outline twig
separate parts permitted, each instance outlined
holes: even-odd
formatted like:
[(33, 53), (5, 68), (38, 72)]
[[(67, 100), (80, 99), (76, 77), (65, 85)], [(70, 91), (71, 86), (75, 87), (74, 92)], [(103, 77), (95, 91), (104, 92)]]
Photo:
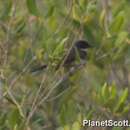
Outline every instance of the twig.
[(33, 110), (32, 110), (27, 118), (26, 124), (27, 126), (31, 118), (36, 110), (38, 106), (47, 100), (54, 90), (56, 88), (63, 82), (67, 80), (69, 77), (69, 76), (73, 75), (76, 71), (83, 67), (85, 64), (80, 64), (75, 67), (70, 69), (71, 70), (64, 75), (66, 76), (64, 76), (57, 82), (53, 85), (52, 85), (50, 90), (42, 100), (36, 105), (35, 106)]
[(40, 93), (42, 89), (43, 84), (46, 79), (46, 76), (44, 74), (39, 88), (37, 92), (32, 105), (31, 110), (32, 111), (34, 107), (37, 103), (38, 98), (39, 98)]
[(67, 88), (64, 90), (59, 94), (54, 97), (51, 98), (45, 101), (51, 102), (49, 101), (53, 101), (57, 99), (62, 96), (65, 92), (67, 92), (69, 88)]
[[(17, 107), (21, 116), (24, 118), (25, 117), (20, 105), (19, 104), (14, 97), (11, 92), (7, 89), (6, 93), (7, 91), (7, 93), (10, 97), (12, 101)], [(6, 98), (6, 97), (5, 96), (5, 98)]]
[(15, 84), (22, 75), (26, 72), (28, 68), (31, 64), (36, 58), (37, 57), (33, 57), (32, 59), (23, 69), (12, 81), (9, 86), (7, 90), (4, 94), (5, 97), (7, 93), (7, 91), (11, 91), (10, 90)]

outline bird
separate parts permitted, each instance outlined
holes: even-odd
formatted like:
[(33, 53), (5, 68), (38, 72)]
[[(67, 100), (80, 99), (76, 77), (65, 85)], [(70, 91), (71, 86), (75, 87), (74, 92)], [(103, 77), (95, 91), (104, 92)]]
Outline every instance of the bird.
[(86, 61), (87, 55), (87, 49), (92, 47), (91, 46), (88, 42), (89, 41), (83, 40), (79, 40), (75, 42), (70, 50), (67, 55), (65, 59), (64, 58), (63, 66), (66, 67), (70, 66), (74, 64), (78, 58), (83, 61)]
[[(78, 58), (79, 59), (81, 60), (79, 61), (86, 61), (87, 55), (87, 50), (93, 46), (91, 45), (90, 45), (88, 41), (84, 40), (77, 40), (77, 42), (76, 40), (70, 49), (65, 55), (60, 62), (55, 68), (55, 70), (58, 70), (61, 65), (63, 67), (69, 69), (73, 66), (75, 66), (75, 64)], [(33, 72), (40, 71), (45, 69), (49, 66), (45, 64), (42, 65), (37, 67), (35, 67), (30, 71)]]
[[(61, 104), (62, 106), (62, 102), (65, 98), (64, 99), (64, 95), (65, 97), (68, 91), (71, 92), (74, 90), (72, 86), (72, 83), (69, 78), (71, 76), (76, 73), (77, 67), (74, 67), (78, 64), (80, 64), (80, 62), (85, 61), (86, 63), (87, 57), (88, 49), (92, 47), (92, 46), (88, 41), (84, 40), (78, 40), (74, 42), (71, 47), (65, 54), (61, 60), (55, 67), (54, 69), (59, 71), (62, 66), (65, 70), (65, 73), (62, 75), (60, 75), (60, 79), (56, 84), (57, 88), (56, 86), (55, 89), (51, 95), (53, 100), (52, 100), (53, 102), (48, 102), (46, 103), (50, 105), (50, 109), (53, 111), (50, 116), (50, 121), (52, 125), (53, 129), (57, 126), (57, 121), (55, 120), (53, 120), (53, 118), (60, 110)], [(44, 64), (40, 66), (33, 69), (32, 72), (41, 71), (48, 68), (48, 65), (46, 64)], [(70, 73), (73, 71), (70, 70), (74, 70), (73, 72), (74, 73)], [(78, 59), (79, 61), (77, 64)], [(51, 103), (51, 105), (49, 104)], [(75, 69), (72, 69), (73, 68)]]

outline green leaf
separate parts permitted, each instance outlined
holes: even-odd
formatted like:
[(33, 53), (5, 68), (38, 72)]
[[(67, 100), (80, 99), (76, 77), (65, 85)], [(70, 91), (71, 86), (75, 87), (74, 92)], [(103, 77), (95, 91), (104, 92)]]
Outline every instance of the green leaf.
[(81, 124), (80, 126), (79, 122), (74, 122), (72, 125), (72, 129), (70, 130), (80, 130), (81, 128)]
[(73, 19), (72, 22), (73, 22), (73, 26), (76, 28), (79, 28), (80, 26), (80, 21), (75, 19)]
[(12, 0), (4, 0), (3, 3), (4, 3), (3, 6), (2, 11), (1, 9), (0, 19), (4, 20), (8, 18), (11, 12), (12, 6)]
[(116, 18), (115, 18), (110, 27), (110, 31), (113, 33), (116, 33), (120, 31), (124, 24), (124, 11), (121, 11)]
[(61, 107), (60, 113), (59, 116), (60, 122), (65, 125), (66, 124), (74, 120), (77, 116), (77, 110), (76, 105), (74, 101), (70, 100), (70, 101), (64, 103)]
[(117, 90), (115, 85), (112, 85), (110, 88), (109, 86), (110, 92), (111, 93), (109, 98), (108, 99), (105, 103), (105, 106), (111, 108), (109, 109), (113, 111), (113, 108), (116, 100), (117, 94)]
[(51, 6), (48, 11), (46, 17), (50, 17), (54, 14), (55, 8), (55, 6)]
[(114, 110), (114, 112), (121, 112), (123, 110), (125, 102), (128, 96), (128, 88), (126, 88), (123, 92), (119, 99), (119, 100)]
[(99, 21), (99, 25), (104, 29), (105, 29), (105, 21), (106, 13), (105, 9), (103, 9), (100, 15)]
[(109, 89), (108, 91), (109, 87), (108, 88), (107, 83), (105, 83), (102, 88), (101, 92), (101, 96), (102, 96), (104, 102), (106, 102), (106, 101), (109, 97)]
[(63, 124), (67, 123), (66, 122), (66, 106), (64, 104), (61, 109), (60, 116), (59, 114), (60, 119), (60, 122)]
[(21, 121), (21, 117), (17, 108), (13, 108), (12, 111), (9, 112), (8, 118), (8, 122), (11, 129), (13, 129), (17, 127), (20, 123)]
[(80, 22), (81, 17), (80, 19), (81, 12), (78, 5), (75, 4), (73, 7), (72, 15), (73, 13), (73, 19), (75, 19), (75, 20)]
[(56, 129), (58, 130), (64, 130), (64, 128), (63, 127), (59, 127), (59, 128)]
[(85, 0), (80, 0), (78, 1), (81, 9), (85, 12), (85, 11), (87, 7), (87, 3), (89, 3)]
[(87, 12), (90, 13), (97, 11), (96, 10), (96, 4), (93, 0), (91, 3), (90, 1), (87, 7)]
[(87, 118), (89, 120), (90, 118), (91, 120), (94, 112), (94, 111), (92, 108), (91, 110), (89, 110), (86, 116), (86, 120)]
[(92, 43), (93, 43), (95, 39), (93, 33), (92, 29), (91, 31), (91, 25), (90, 27), (87, 25), (85, 25), (83, 29), (84, 29), (84, 34), (85, 36), (88, 40), (89, 41)]
[(53, 16), (49, 17), (48, 22), (49, 29), (53, 32), (55, 32), (56, 31), (58, 26), (58, 22), (56, 17), (52, 15)]
[(117, 38), (115, 42), (115, 44), (117, 47), (121, 47), (120, 46), (126, 39), (128, 35), (128, 32), (122, 31), (124, 32), (121, 32), (119, 33)]
[(115, 84), (113, 84), (111, 88), (111, 98), (114, 98), (112, 99), (116, 98), (117, 94), (117, 90)]
[(38, 9), (36, 4), (36, 0), (26, 0), (26, 2), (29, 12), (34, 15), (37, 16), (39, 15)]
[(61, 44), (60, 42), (58, 46), (57, 44), (57, 46), (53, 53), (53, 57), (57, 57), (61, 55), (62, 55), (62, 54), (64, 51), (64, 45), (68, 38), (69, 37), (65, 37), (61, 42)]
[(64, 130), (70, 130), (70, 126), (69, 125), (65, 125), (64, 128)]
[(21, 20), (18, 20), (14, 28), (14, 34), (17, 34), (15, 35), (20, 36), (22, 33), (26, 25), (25, 20), (23, 19), (19, 19)]
[[(2, 126), (6, 121), (7, 120), (7, 116), (5, 112), (3, 112), (0, 114), (0, 126)], [(0, 128), (1, 128), (1, 127)]]
[(128, 106), (125, 106), (121, 114), (122, 115), (127, 114), (130, 110), (130, 104), (126, 105)]
[(124, 58), (126, 54), (126, 52), (128, 48), (127, 44), (122, 44), (121, 47), (119, 47), (116, 53), (115, 52), (112, 58), (114, 62), (115, 59), (115, 61), (119, 61), (124, 60)]

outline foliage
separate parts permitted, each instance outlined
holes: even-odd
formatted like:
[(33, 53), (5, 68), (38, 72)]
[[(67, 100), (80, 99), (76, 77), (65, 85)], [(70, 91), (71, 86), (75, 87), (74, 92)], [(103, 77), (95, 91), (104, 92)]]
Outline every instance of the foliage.
[[(102, 120), (110, 119), (121, 120), (126, 119), (130, 120), (130, 93), (130, 62), (129, 58), (130, 54), (130, 36), (129, 32), (130, 2), (127, 0), (100, 0), (48, 0), (22, 0), (5, 0), (0, 2), (0, 104), (0, 129), (3, 130), (41, 130), (45, 129), (64, 130), (79, 130), (83, 129), (82, 122), (83, 119)], [(88, 52), (87, 64), (81, 69), (77, 71), (72, 75), (67, 77), (68, 73), (61, 66), (58, 71), (54, 69), (59, 63), (60, 65), (62, 59), (71, 47), (74, 41), (79, 39), (86, 39), (91, 44), (92, 48)], [(48, 64), (48, 68), (36, 73), (31, 73), (31, 69), (44, 64)], [(118, 128), (120, 130), (127, 128)], [(113, 130), (118, 129), (113, 127)]]

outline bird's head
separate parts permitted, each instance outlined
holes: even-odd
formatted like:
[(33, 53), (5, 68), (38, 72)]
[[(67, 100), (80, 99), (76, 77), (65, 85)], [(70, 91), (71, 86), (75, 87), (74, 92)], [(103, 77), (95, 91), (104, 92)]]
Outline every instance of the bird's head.
[(76, 41), (74, 45), (79, 54), (81, 59), (85, 60), (87, 56), (87, 50), (93, 46), (91, 45), (85, 40), (79, 40), (77, 41)]
[(93, 47), (85, 40), (79, 40), (77, 41), (76, 41), (74, 46), (78, 49), (85, 49)]

